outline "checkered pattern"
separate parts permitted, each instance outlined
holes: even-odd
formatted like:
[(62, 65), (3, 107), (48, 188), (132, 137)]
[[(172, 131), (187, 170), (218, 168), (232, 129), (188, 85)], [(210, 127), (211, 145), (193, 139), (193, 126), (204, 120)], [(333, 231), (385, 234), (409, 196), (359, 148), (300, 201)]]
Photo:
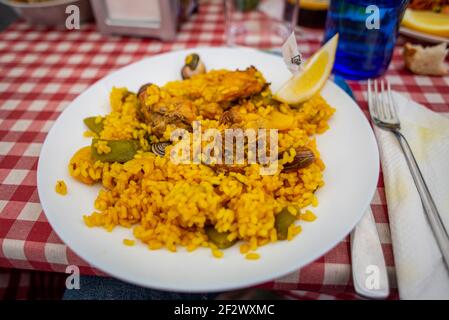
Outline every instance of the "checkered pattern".
[[(224, 45), (223, 12), (219, 1), (202, 3), (199, 13), (182, 26), (176, 40), (172, 43), (163, 43), (157, 40), (116, 37), (105, 37), (96, 32), (94, 25), (87, 25), (77, 31), (72, 31), (32, 27), (24, 23), (16, 23), (0, 34), (0, 267), (63, 272), (68, 264), (79, 265), (83, 274), (99, 274), (99, 272), (77, 257), (57, 236), (48, 224), (39, 202), (36, 186), (36, 171), (39, 152), (48, 130), (63, 110), (77, 95), (94, 82), (112, 71), (129, 63), (158, 53), (190, 47)], [(356, 298), (352, 287), (349, 242), (346, 238), (329, 252), (314, 262), (296, 272), (262, 285), (262, 287), (288, 292), (289, 297), (306, 299), (327, 298)], [(399, 45), (387, 75), (396, 90), (438, 112), (449, 113), (449, 77), (433, 77), (415, 76), (404, 70)], [(391, 284), (395, 287), (394, 265), (382, 174), (380, 174), (377, 191), (371, 205), (386, 258)], [(300, 49), (306, 57), (319, 48), (322, 35), (320, 31), (304, 30), (298, 36)], [(350, 82), (356, 98), (364, 112), (368, 112), (365, 94), (366, 84), (359, 82)], [(398, 297), (395, 290), (390, 298)]]
[(49, 300), (57, 300), (61, 298), (65, 288), (65, 280), (67, 275), (59, 273), (55, 273), (35, 271), (19, 269), (4, 269), (0, 268), (0, 300), (38, 300), (42, 299)]

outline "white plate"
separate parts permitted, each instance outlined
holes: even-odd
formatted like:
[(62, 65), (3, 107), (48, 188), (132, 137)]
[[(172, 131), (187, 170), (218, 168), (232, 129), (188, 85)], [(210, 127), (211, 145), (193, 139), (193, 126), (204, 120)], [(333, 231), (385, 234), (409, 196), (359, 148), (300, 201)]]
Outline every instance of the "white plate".
[(445, 43), (449, 43), (449, 38), (433, 35), (419, 31), (414, 30), (403, 26), (401, 26), (400, 29), (400, 33), (408, 37), (423, 41), (430, 43), (436, 43), (436, 44), (444, 42)]
[[(329, 81), (321, 93), (337, 111), (330, 122), (330, 130), (317, 138), (318, 146), (327, 167), (324, 174), (325, 186), (318, 191), (319, 206), (313, 210), (319, 218), (313, 223), (302, 223), (303, 232), (292, 241), (284, 241), (264, 246), (257, 251), (262, 257), (256, 261), (247, 261), (239, 251), (238, 245), (226, 250), (223, 259), (213, 259), (210, 250), (202, 249), (189, 253), (181, 248), (176, 254), (163, 250), (151, 251), (139, 243), (132, 247), (123, 246), (123, 238), (132, 238), (132, 230), (117, 227), (111, 234), (100, 228), (87, 228), (82, 221), (82, 215), (91, 213), (99, 187), (89, 187), (77, 182), (69, 176), (67, 166), (70, 158), (77, 149), (90, 144), (90, 139), (83, 137), (84, 128), (83, 117), (109, 113), (108, 94), (113, 86), (125, 86), (135, 91), (144, 83), (151, 82), (159, 85), (180, 78), (180, 70), (186, 55), (193, 50), (166, 53), (142, 60), (125, 67), (111, 74), (94, 84), (73, 101), (60, 116), (48, 134), (40, 155), (37, 177), (39, 196), (47, 218), (54, 230), (71, 249), (90, 264), (117, 278), (146, 287), (176, 291), (202, 292), (234, 289), (258, 284), (292, 272), (321, 256), (341, 241), (357, 223), (372, 199), (378, 178), (379, 162), (377, 145), (370, 125), (357, 105), (344, 91)], [(223, 68), (234, 69), (254, 65), (262, 72), (275, 90), (290, 76), (282, 58), (250, 49), (207, 48), (194, 50), (199, 53), (209, 69)], [(58, 179), (64, 179), (68, 186), (68, 195), (60, 196), (53, 190)]]

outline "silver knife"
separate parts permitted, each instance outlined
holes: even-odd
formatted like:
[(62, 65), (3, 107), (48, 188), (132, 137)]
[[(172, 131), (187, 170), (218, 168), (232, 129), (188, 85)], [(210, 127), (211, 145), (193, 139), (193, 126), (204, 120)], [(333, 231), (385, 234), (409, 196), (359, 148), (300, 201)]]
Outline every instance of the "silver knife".
[(361, 220), (351, 233), (351, 249), (352, 273), (355, 292), (364, 297), (374, 299), (383, 299), (389, 296), (389, 285), (386, 265), (380, 241), (373, 214), (369, 206)]

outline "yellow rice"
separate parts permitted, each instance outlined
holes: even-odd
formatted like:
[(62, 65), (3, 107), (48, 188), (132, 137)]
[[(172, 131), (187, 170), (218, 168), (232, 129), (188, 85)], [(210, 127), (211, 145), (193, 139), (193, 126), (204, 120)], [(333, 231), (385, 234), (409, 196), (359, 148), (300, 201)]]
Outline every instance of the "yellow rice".
[(62, 195), (66, 195), (67, 193), (67, 187), (64, 181), (62, 180), (58, 180), (55, 187), (55, 190), (58, 194)]
[(250, 253), (246, 254), (245, 258), (249, 260), (258, 260), (260, 257), (261, 256), (257, 253)]
[(129, 239), (124, 239), (123, 242), (124, 245), (129, 246), (133, 246), (135, 244), (135, 240)]

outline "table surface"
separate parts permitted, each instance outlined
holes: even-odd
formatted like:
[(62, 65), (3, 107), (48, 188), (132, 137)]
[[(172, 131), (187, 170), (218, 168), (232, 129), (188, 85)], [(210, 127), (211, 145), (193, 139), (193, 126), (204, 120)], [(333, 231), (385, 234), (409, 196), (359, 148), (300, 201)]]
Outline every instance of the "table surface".
[[(64, 272), (67, 265), (78, 265), (84, 274), (101, 274), (78, 257), (60, 240), (48, 223), (40, 205), (36, 184), (36, 173), (39, 153), (48, 131), (59, 115), (72, 100), (91, 84), (116, 69), (145, 57), (172, 50), (201, 46), (220, 46), (224, 44), (223, 15), (219, 1), (200, 5), (200, 12), (183, 24), (174, 42), (164, 43), (157, 40), (120, 37), (106, 37), (96, 32), (95, 25), (84, 25), (81, 30), (73, 31), (34, 27), (22, 22), (15, 23), (0, 34), (0, 267)], [(260, 286), (278, 290), (293, 298), (345, 298), (354, 297), (351, 274), (349, 239), (346, 238), (325, 255), (300, 270)], [(449, 77), (430, 77), (413, 75), (404, 69), (399, 45), (395, 50), (393, 60), (386, 75), (394, 89), (437, 112), (449, 113)], [(382, 174), (381, 172), (376, 192), (371, 204), (387, 264), (392, 288), (396, 287), (394, 263)], [(318, 49), (322, 38), (322, 31), (302, 30), (298, 36), (299, 47), (305, 58)], [(363, 111), (367, 114), (366, 86), (364, 82), (349, 81), (356, 99)], [(397, 292), (393, 289), (391, 298), (397, 297)]]

